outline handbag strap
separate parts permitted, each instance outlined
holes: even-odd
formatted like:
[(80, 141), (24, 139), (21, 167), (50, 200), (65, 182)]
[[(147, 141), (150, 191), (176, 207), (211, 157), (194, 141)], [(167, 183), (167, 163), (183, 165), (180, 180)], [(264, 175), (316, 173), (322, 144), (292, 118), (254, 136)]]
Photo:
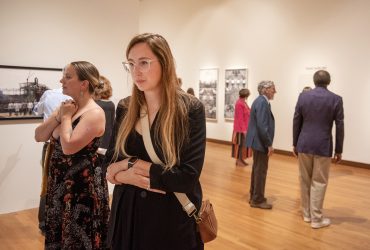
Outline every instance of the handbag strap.
[[(155, 152), (152, 142), (150, 134), (149, 121), (148, 113), (147, 110), (142, 107), (140, 113), (140, 121), (141, 125), (144, 144), (144, 145), (149, 156), (153, 163), (158, 164), (163, 166), (164, 165)], [(187, 214), (190, 217), (194, 216), (197, 221), (197, 216), (196, 214), (197, 210), (195, 206), (189, 199), (185, 193), (180, 193), (174, 192), (175, 195), (181, 204), (183, 209)]]

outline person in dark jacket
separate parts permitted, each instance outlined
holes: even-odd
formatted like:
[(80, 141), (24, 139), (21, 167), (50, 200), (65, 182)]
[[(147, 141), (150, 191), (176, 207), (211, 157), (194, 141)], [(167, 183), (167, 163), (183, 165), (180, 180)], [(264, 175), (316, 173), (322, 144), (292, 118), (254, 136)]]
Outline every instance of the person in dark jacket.
[(256, 98), (252, 104), (248, 129), (246, 139), (246, 146), (253, 148), (253, 163), (251, 176), (250, 197), (250, 206), (255, 208), (268, 209), (272, 209), (272, 204), (268, 203), (265, 194), (265, 188), (268, 166), (268, 161), (274, 150), (272, 146), (274, 137), (275, 125), (274, 117), (271, 110), (270, 101), (273, 99), (276, 92), (274, 82), (270, 81), (261, 81), (258, 86), (258, 91), (260, 95)]
[(104, 76), (100, 75), (99, 82), (99, 87), (95, 89), (94, 95), (94, 99), (97, 104), (104, 110), (105, 114), (105, 131), (101, 141), (97, 152), (102, 156), (104, 156), (109, 145), (115, 118), (115, 104), (109, 99), (112, 95), (112, 87), (110, 81)]
[[(178, 84), (173, 56), (167, 42), (161, 35), (145, 33), (135, 36), (128, 45), (126, 52), (127, 61), (123, 64), (130, 74), (134, 83), (131, 96), (119, 102), (116, 113), (116, 121), (112, 138), (107, 154), (107, 162), (112, 162), (107, 169), (107, 179), (115, 185), (112, 204), (109, 229), (109, 240), (111, 249), (142, 250), (175, 250), (193, 250), (204, 249), (194, 218), (187, 215), (174, 193), (185, 193), (199, 211), (202, 199), (202, 191), (199, 179), (204, 161), (206, 140), (205, 110), (201, 102), (196, 98), (183, 92)], [(143, 128), (139, 119), (147, 114), (151, 137), (155, 153), (164, 164), (153, 163), (143, 140)]]
[(327, 71), (319, 70), (314, 75), (313, 79), (316, 87), (312, 90), (300, 93), (296, 106), (293, 121), (293, 152), (298, 158), (299, 162), (299, 166), (303, 220), (311, 223), (311, 228), (322, 228), (330, 225), (330, 219), (323, 217), (322, 211), (325, 194), (328, 182), (329, 172), (333, 150), (332, 128), (334, 122), (336, 126), (335, 153), (334, 158), (335, 162), (339, 162), (342, 156), (344, 136), (344, 119), (343, 102), (341, 97), (331, 92), (327, 88), (331, 80), (330, 75)]

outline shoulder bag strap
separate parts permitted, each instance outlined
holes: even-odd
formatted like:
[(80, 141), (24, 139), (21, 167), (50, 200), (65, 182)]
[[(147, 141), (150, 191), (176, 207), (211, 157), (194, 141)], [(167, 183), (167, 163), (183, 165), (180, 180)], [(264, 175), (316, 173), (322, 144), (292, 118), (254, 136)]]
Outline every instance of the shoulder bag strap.
[[(142, 106), (140, 113), (140, 121), (141, 125), (144, 144), (148, 154), (151, 159), (153, 163), (157, 164), (164, 165), (155, 152), (152, 142), (150, 134), (149, 121), (148, 113)], [(183, 208), (183, 210), (187, 213), (189, 217), (196, 215), (197, 210), (195, 206), (189, 199), (185, 193), (180, 193), (174, 192), (175, 195), (181, 204)]]

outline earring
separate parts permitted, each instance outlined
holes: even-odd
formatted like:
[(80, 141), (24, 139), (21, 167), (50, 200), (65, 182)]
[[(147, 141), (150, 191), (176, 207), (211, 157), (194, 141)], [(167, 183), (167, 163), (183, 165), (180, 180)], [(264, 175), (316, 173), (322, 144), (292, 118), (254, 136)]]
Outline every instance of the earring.
[(80, 97), (83, 98), (84, 94), (84, 92), (82, 91), (80, 91)]

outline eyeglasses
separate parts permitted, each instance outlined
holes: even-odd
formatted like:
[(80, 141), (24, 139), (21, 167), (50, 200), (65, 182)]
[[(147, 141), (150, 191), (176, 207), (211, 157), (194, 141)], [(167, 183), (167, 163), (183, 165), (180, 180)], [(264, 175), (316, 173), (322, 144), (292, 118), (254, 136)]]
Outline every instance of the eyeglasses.
[(128, 73), (132, 73), (135, 69), (135, 68), (139, 70), (140, 72), (145, 73), (149, 71), (150, 69), (151, 64), (153, 61), (157, 61), (158, 60), (150, 59), (141, 59), (136, 63), (131, 61), (127, 62), (122, 62), (123, 65), (125, 69)]

